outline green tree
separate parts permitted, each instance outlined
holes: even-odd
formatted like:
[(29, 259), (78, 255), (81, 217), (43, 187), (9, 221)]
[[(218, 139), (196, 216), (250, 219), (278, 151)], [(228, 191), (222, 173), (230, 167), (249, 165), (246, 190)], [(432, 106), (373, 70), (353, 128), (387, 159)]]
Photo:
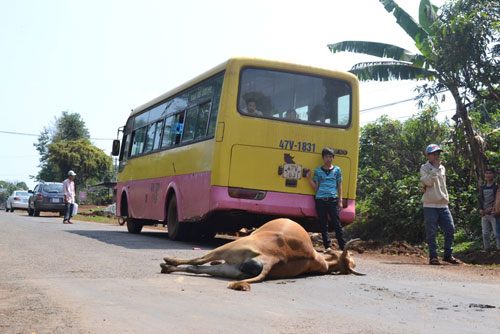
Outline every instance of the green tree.
[(55, 119), (55, 125), (45, 127), (38, 138), (38, 141), (34, 145), (39, 153), (40, 155), (40, 172), (34, 177), (38, 181), (42, 180), (47, 181), (55, 181), (59, 180), (62, 173), (57, 164), (52, 163), (50, 160), (50, 154), (48, 149), (49, 145), (54, 143), (71, 140), (77, 140), (83, 138), (88, 140), (90, 139), (90, 135), (84, 121), (78, 113), (70, 113), (66, 111), (63, 111), (60, 117)]
[(49, 162), (58, 168), (57, 180), (62, 180), (66, 178), (66, 174), (69, 169), (74, 170), (77, 174), (77, 182), (80, 187), (88, 185), (92, 182), (108, 181), (112, 174), (112, 158), (100, 149), (92, 145), (88, 139), (83, 138), (75, 140), (69, 140), (56, 142), (48, 145)]
[[(381, 43), (357, 41), (345, 41), (329, 45), (331, 52), (346, 51), (360, 53), (391, 59), (391, 61), (367, 62), (354, 65), (351, 71), (361, 80), (379, 80), (426, 79), (435, 83), (428, 87), (424, 85), (421, 96), (436, 97), (446, 89), (450, 91), (455, 101), (456, 111), (454, 118), (458, 123), (458, 127), (463, 129), (472, 158), (476, 180), (481, 183), (486, 157), (482, 143), (482, 138), (475, 133), (468, 111), (471, 105), (469, 98), (470, 93), (486, 87), (488, 92), (484, 98), (495, 98), (498, 92), (498, 58), (499, 54), (498, 37), (499, 18), (498, 13), (498, 1), (490, 0), (481, 1), (471, 0), (459, 0), (446, 5), (442, 15), (438, 17), (438, 8), (428, 0), (421, 0), (419, 10), (419, 24), (393, 0), (379, 0), (387, 11), (395, 16), (398, 24), (414, 41), (419, 53), (415, 53), (397, 46)], [(496, 74), (489, 76), (482, 72), (484, 68), (491, 70)], [(468, 32), (477, 25), (472, 33), (457, 34), (461, 32)], [(455, 58), (453, 62), (447, 61), (450, 56)], [(454, 34), (455, 38), (448, 38), (450, 34)], [(476, 60), (477, 52), (482, 55)]]
[(441, 124), (434, 118), (437, 114), (436, 107), (430, 107), (405, 122), (394, 121), (385, 116), (380, 118), (374, 123), (366, 125), (361, 129), (357, 194), (358, 202), (358, 213), (357, 224), (353, 224), (349, 229), (354, 235), (365, 239), (404, 240), (412, 242), (421, 242), (424, 238), (423, 216), (421, 203), (422, 189), (419, 172), (420, 165), (426, 161), (421, 148), (431, 142), (446, 142), (450, 132), (449, 127), (445, 122)]

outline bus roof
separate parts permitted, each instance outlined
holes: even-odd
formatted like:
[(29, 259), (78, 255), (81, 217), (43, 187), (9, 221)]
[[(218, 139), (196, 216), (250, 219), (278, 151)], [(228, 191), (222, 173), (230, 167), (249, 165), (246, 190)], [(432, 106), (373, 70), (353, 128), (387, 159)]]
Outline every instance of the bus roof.
[(268, 66), (273, 65), (274, 68), (278, 68), (294, 69), (298, 71), (303, 71), (307, 69), (309, 73), (313, 73), (319, 75), (329, 73), (335, 73), (340, 76), (349, 81), (358, 81), (357, 77), (350, 73), (346, 72), (320, 68), (311, 66), (284, 62), (279, 61), (245, 57), (234, 57), (205, 72), (198, 76), (171, 90), (144, 104), (132, 110), (130, 116), (137, 114), (163, 101), (169, 97), (173, 96), (179, 93), (193, 85), (206, 79), (226, 69), (229, 64), (239, 62), (251, 63), (256, 66)]

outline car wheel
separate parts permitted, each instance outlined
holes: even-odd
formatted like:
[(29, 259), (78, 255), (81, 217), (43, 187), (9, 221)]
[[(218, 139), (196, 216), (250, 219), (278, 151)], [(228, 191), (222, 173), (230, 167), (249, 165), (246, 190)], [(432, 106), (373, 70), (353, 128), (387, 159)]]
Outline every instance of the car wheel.
[(10, 212), (13, 213), (14, 211), (13, 207), (12, 206), (11, 204), (10, 208)]
[(34, 211), (33, 213), (34, 210), (31, 209), (31, 207), (28, 207), (28, 214), (29, 216), (33, 216)]
[(184, 225), (178, 221), (177, 204), (176, 198), (172, 197), (169, 203), (167, 215), (167, 226), (169, 239), (177, 241), (180, 241), (184, 239), (186, 230)]
[(135, 234), (139, 234), (141, 232), (143, 225), (141, 221), (139, 220), (131, 218), (128, 218), (127, 221), (127, 226), (128, 232)]
[(5, 210), (7, 213), (9, 210), (8, 206), (6, 203)]
[(40, 211), (36, 206), (35, 204), (34, 208), (33, 215), (37, 217), (40, 216)]

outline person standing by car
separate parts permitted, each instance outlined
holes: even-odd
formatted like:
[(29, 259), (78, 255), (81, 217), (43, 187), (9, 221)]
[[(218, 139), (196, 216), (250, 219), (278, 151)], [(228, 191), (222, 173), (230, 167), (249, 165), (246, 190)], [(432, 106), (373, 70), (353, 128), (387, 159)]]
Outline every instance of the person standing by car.
[(453, 219), (450, 211), (448, 207), (449, 197), (446, 185), (445, 167), (441, 163), (440, 156), (442, 149), (437, 144), (431, 144), (427, 147), (425, 152), (428, 162), (422, 165), (420, 170), (421, 174), (421, 178), (424, 188), (424, 193), (422, 198), (424, 213), (424, 220), (426, 233), (426, 237), (429, 250), (429, 265), (440, 265), (438, 258), (436, 242), (436, 235), (439, 226), (444, 234), (444, 254), (443, 261), (453, 264), (460, 264), (461, 262), (452, 256), (455, 229)]
[(333, 149), (327, 147), (322, 150), (323, 165), (317, 168), (314, 172), (314, 177), (311, 179), (311, 170), (308, 170), (306, 175), (311, 185), (316, 193), (315, 198), (316, 208), (320, 224), (320, 228), (322, 236), (325, 252), (330, 252), (331, 243), (328, 231), (328, 215), (329, 215), (335, 231), (336, 236), (340, 249), (343, 250), (346, 243), (344, 239), (342, 226), (340, 221), (339, 212), (342, 208), (343, 197), (342, 188), (342, 178), (341, 169), (337, 166), (332, 165), (335, 153)]
[(64, 217), (63, 224), (73, 224), (70, 220), (72, 216), (73, 211), (73, 207), (75, 203), (75, 197), (76, 197), (74, 180), (76, 173), (71, 169), (68, 173), (68, 178), (63, 181), (63, 193), (64, 197), (63, 200), (65, 204), (65, 213)]

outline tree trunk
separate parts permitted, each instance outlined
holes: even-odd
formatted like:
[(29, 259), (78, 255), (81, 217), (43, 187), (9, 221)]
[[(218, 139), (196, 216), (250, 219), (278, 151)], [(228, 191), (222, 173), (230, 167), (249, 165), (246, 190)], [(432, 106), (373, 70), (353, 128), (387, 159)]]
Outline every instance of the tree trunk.
[(479, 187), (483, 184), (484, 172), (484, 162), (486, 161), (486, 157), (484, 147), (484, 141), (481, 136), (475, 134), (472, 124), (472, 121), (468, 114), (466, 106), (462, 102), (459, 95), (458, 91), (450, 90), (455, 100), (457, 108), (456, 113), (458, 117), (462, 120), (465, 134), (471, 153), (472, 160), (474, 172), (477, 178), (477, 186)]

